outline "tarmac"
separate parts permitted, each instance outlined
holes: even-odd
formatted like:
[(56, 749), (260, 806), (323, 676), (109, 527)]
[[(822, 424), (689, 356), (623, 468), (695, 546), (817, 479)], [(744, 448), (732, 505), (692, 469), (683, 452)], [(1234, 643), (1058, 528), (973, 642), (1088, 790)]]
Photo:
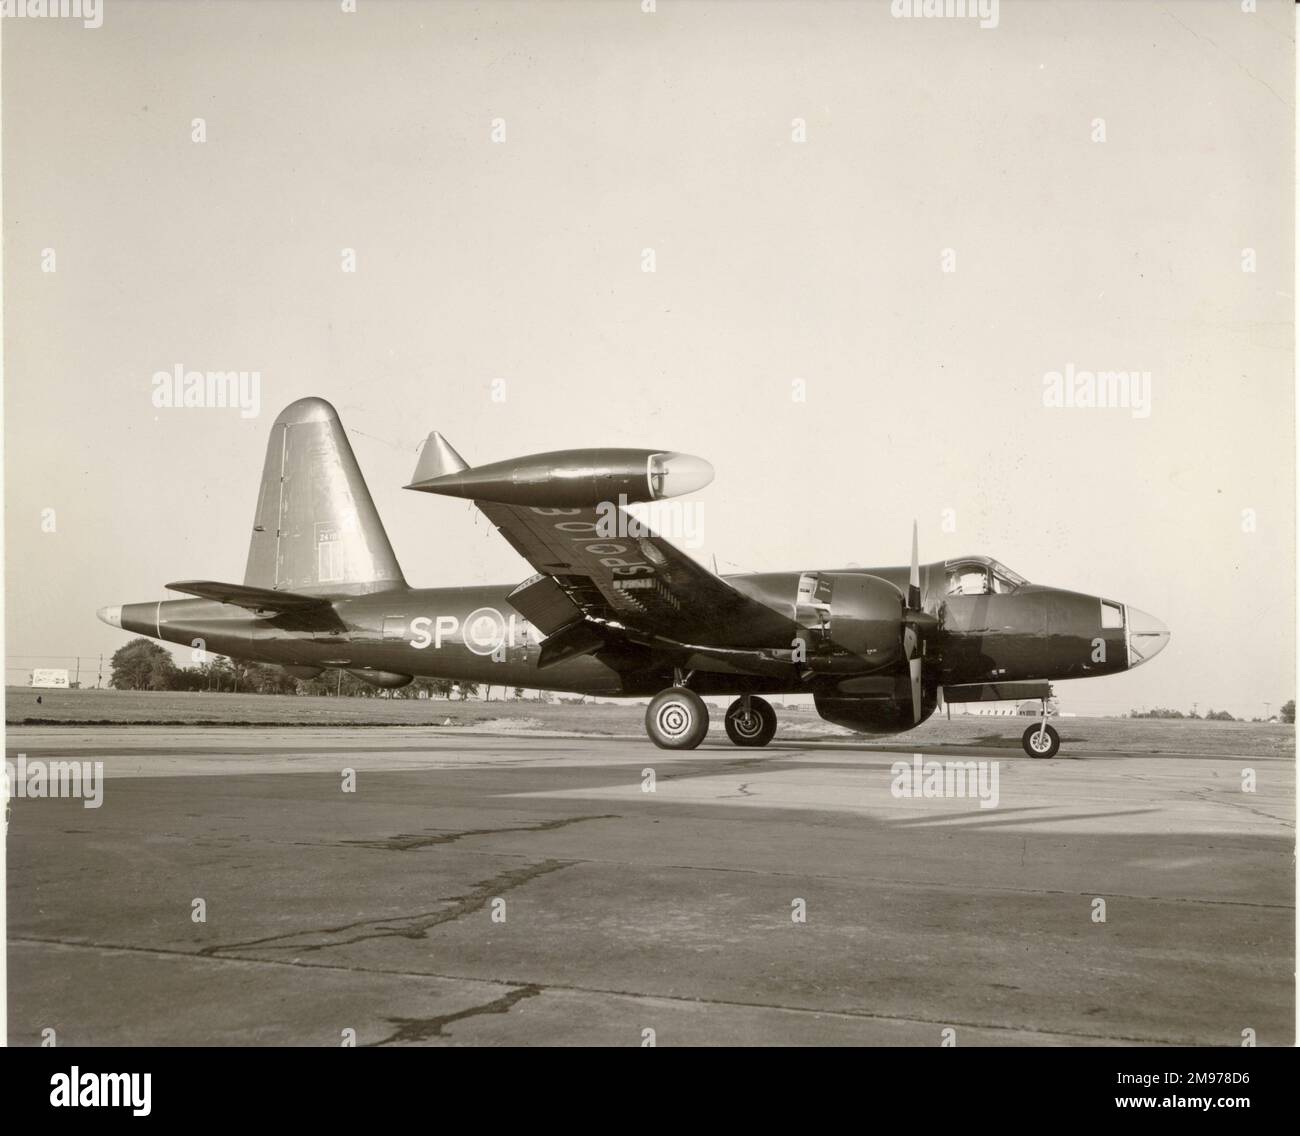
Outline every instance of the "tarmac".
[[(8, 1044), (100, 1045), (908, 1045), (1241, 1045), (1247, 1030), (1259, 1046), (1294, 1043), (1294, 760), (1272, 756), (1125, 755), (1081, 748), (1044, 762), (1010, 749), (943, 750), (922, 760), (998, 762), (996, 805), (967, 796), (900, 796), (894, 762), (913, 763), (913, 750), (868, 751), (848, 741), (775, 742), (764, 750), (739, 750), (715, 735), (695, 752), (659, 751), (643, 738), (578, 738), (431, 728), (327, 729), (35, 727), (8, 731), (7, 759), (103, 761), (102, 806), (75, 799), (12, 799), (8, 836)], [(1254, 792), (1243, 791), (1243, 770), (1254, 770)]]

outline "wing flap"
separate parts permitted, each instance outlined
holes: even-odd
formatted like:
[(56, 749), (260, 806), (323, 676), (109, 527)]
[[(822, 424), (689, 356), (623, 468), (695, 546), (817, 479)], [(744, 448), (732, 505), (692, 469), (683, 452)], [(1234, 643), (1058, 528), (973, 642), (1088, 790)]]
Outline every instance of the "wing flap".
[(542, 670), (574, 657), (592, 653), (606, 646), (606, 636), (594, 625), (580, 619), (548, 636), (542, 644), (537, 663), (538, 670)]
[(545, 635), (550, 635), (568, 626), (582, 617), (582, 610), (552, 576), (537, 574), (525, 581), (513, 590), (507, 598), (510, 604)]

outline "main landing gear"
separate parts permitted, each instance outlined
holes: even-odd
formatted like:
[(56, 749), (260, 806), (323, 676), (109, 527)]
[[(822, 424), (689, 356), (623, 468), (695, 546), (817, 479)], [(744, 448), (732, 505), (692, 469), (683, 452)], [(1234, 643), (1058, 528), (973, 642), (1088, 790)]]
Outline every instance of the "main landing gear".
[(768, 702), (756, 696), (746, 695), (735, 700), (728, 708), (725, 719), (725, 728), (729, 738), (735, 745), (743, 747), (761, 747), (767, 745), (775, 734), (777, 726), (776, 712)]
[[(706, 738), (709, 725), (708, 707), (700, 696), (686, 686), (689, 677), (676, 672), (674, 685), (654, 696), (648, 705), (645, 717), (646, 732), (657, 747), (669, 749), (694, 749)], [(759, 747), (767, 745), (774, 736), (777, 726), (776, 712), (768, 702), (756, 696), (742, 695), (727, 708), (725, 719), (725, 728), (728, 736), (735, 745), (743, 747)]]
[(1026, 753), (1032, 758), (1053, 758), (1060, 749), (1060, 737), (1056, 729), (1047, 724), (1048, 710), (1048, 698), (1043, 698), (1042, 703), (1042, 718), (1040, 723), (1029, 727), (1022, 736), (1022, 745)]
[(709, 722), (708, 708), (699, 695), (682, 685), (675, 685), (654, 696), (647, 707), (645, 725), (647, 733), (656, 746), (667, 749), (692, 749), (697, 747), (707, 735)]

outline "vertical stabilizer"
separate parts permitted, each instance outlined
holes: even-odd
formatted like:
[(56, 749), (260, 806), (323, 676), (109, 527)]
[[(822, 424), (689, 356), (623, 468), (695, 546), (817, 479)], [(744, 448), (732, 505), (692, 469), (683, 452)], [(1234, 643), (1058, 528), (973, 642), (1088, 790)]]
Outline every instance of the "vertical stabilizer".
[(276, 419), (269, 439), (244, 582), (247, 586), (298, 592), (335, 592), (357, 594), (405, 587), (405, 582), (335, 408), (320, 398), (305, 398), (290, 404)]

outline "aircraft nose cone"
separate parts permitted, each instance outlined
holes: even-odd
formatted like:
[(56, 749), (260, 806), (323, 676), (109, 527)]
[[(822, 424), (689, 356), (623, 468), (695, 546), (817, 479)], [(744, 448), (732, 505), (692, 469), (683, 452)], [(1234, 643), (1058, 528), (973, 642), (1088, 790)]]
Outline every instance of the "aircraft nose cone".
[(123, 625), (121, 623), (122, 605), (113, 605), (100, 608), (97, 612), (97, 618), (108, 625), (119, 628)]
[(1129, 606), (1127, 610), (1128, 624), (1128, 649), (1130, 669), (1150, 660), (1166, 646), (1171, 634), (1168, 628), (1158, 619), (1150, 614)]

